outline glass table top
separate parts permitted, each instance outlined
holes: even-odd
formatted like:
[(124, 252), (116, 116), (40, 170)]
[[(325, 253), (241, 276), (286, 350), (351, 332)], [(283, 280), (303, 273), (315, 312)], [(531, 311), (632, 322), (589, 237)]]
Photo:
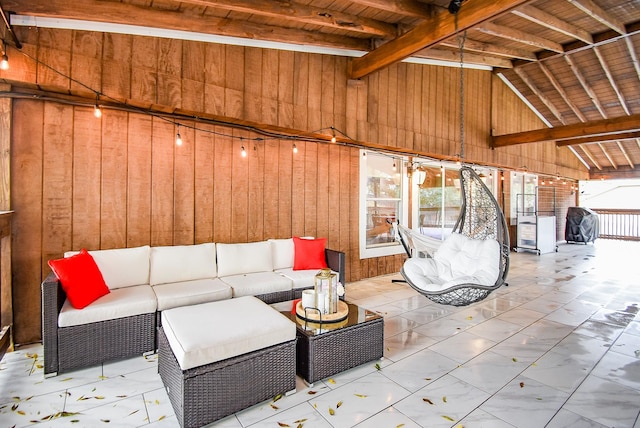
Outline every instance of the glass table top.
[(334, 322), (325, 322), (321, 323), (312, 321), (308, 321), (296, 315), (295, 306), (299, 300), (287, 301), (270, 305), (296, 323), (299, 331), (308, 336), (314, 336), (338, 330), (344, 328), (368, 322), (382, 318), (382, 316), (374, 312), (358, 306), (352, 303), (346, 302), (349, 309), (347, 317), (340, 321)]

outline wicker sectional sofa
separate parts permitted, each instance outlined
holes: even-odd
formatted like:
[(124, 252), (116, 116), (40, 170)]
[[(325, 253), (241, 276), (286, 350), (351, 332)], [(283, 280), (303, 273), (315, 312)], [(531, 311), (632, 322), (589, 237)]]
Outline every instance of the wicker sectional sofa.
[[(44, 373), (48, 376), (155, 351), (157, 347), (156, 329), (160, 324), (160, 313), (167, 309), (250, 295), (256, 296), (266, 303), (272, 303), (300, 298), (303, 289), (312, 287), (317, 269), (294, 269), (295, 250), (293, 238), (246, 243), (224, 244), (209, 243), (181, 246), (141, 247), (90, 251), (109, 289), (109, 293), (82, 309), (71, 307), (58, 278), (52, 273), (42, 282), (42, 331), (44, 350)], [(324, 253), (327, 266), (338, 273), (338, 280), (344, 284), (345, 266), (345, 253), (325, 248)], [(70, 251), (65, 257), (76, 254)]]

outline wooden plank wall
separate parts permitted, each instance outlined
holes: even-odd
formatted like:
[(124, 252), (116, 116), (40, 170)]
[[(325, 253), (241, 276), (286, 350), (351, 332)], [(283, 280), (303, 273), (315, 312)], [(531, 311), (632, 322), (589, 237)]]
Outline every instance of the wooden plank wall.
[[(17, 99), (13, 101), (11, 172), (11, 208), (16, 211), (13, 224), (14, 301), (20, 302), (15, 315), (17, 343), (26, 343), (40, 339), (40, 283), (49, 270), (46, 261), (74, 248), (100, 249), (145, 245), (172, 245), (205, 242), (245, 242), (301, 235), (327, 236), (329, 247), (347, 252), (347, 281), (399, 271), (403, 257), (397, 256), (360, 260), (358, 244), (359, 150), (353, 147), (274, 139), (253, 140), (260, 135), (243, 130), (183, 121), (180, 127), (157, 116), (105, 109), (101, 119), (94, 118), (92, 108), (51, 102)], [(459, 69), (400, 63), (360, 81), (347, 81), (347, 58), (123, 35), (20, 27), (17, 31), (26, 51), (40, 62), (11, 51), (12, 67), (0, 77), (9, 83), (57, 92), (85, 95), (90, 101), (96, 92), (141, 107), (154, 107), (165, 112), (177, 108), (308, 131), (333, 127), (357, 140), (454, 157), (459, 153)], [(526, 108), (517, 103), (496, 107), (492, 97), (502, 102), (508, 96), (496, 91), (496, 79), (487, 71), (467, 70), (465, 92), (466, 159), (517, 166), (542, 155), (522, 148), (494, 151), (488, 148), (489, 133), (503, 108), (527, 116)], [(184, 145), (175, 146), (175, 133), (180, 132)], [(248, 158), (239, 157), (241, 145), (248, 151)], [(556, 152), (543, 162), (557, 162)]]

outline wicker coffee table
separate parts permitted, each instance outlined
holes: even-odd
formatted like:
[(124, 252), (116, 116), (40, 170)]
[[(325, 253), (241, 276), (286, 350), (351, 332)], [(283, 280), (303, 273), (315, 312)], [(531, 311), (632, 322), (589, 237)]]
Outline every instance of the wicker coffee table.
[(292, 301), (279, 304), (275, 307), (297, 324), (297, 349), (296, 364), (298, 374), (310, 385), (317, 381), (373, 360), (383, 358), (383, 317), (371, 311), (361, 308), (354, 304), (348, 302), (349, 312), (348, 317), (341, 321), (333, 323), (317, 323), (306, 321), (295, 314)]

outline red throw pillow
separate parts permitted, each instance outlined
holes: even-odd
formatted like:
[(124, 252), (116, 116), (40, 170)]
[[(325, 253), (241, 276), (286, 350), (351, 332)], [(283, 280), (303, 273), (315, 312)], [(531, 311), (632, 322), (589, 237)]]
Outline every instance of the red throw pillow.
[(75, 309), (82, 309), (102, 296), (111, 293), (105, 282), (102, 275), (93, 258), (84, 248), (79, 253), (73, 256), (66, 258), (48, 261), (49, 266), (60, 281), (70, 303)]
[(294, 247), (294, 263), (293, 270), (302, 270), (327, 268), (325, 253), (326, 238), (310, 239), (305, 239), (297, 237), (293, 237)]

